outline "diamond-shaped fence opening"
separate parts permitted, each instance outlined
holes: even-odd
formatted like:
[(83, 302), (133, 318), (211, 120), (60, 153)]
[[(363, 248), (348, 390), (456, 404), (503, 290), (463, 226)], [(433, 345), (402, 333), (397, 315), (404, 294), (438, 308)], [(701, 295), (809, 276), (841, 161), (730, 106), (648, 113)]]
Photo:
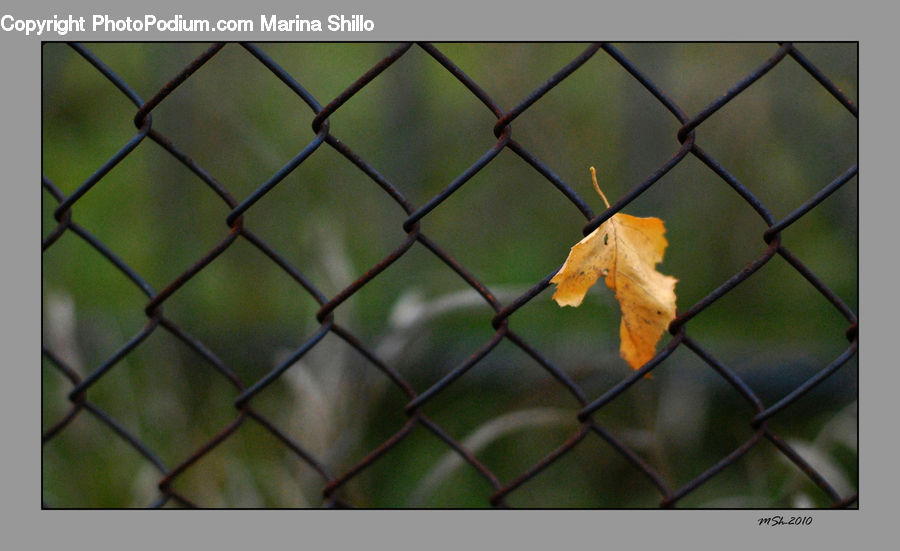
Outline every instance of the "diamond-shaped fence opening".
[[(121, 44), (43, 43), (42, 345), (44, 507), (791, 507), (856, 507), (857, 487), (857, 57), (856, 43), (802, 44)], [(633, 372), (619, 356), (619, 307), (599, 284), (578, 309), (557, 307), (548, 288), (572, 244), (621, 211), (665, 219), (669, 244), (661, 270), (677, 277), (678, 311), (654, 358)], [(590, 186), (589, 166), (595, 166), (611, 207), (607, 209)]]

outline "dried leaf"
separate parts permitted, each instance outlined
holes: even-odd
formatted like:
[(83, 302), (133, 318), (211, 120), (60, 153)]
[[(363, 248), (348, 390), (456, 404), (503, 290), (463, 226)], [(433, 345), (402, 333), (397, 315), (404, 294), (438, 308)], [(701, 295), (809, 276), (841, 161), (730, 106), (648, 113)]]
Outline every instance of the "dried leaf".
[[(658, 272), (654, 267), (662, 260), (668, 243), (664, 236), (665, 230), (663, 221), (655, 217), (643, 218), (617, 213), (572, 248), (564, 265), (550, 281), (558, 286), (552, 298), (561, 306), (579, 306), (589, 288), (603, 275), (609, 289), (614, 291), (622, 312), (620, 328), (620, 355), (633, 369), (637, 369), (654, 357), (659, 340), (676, 314), (676, 296), (674, 290), (677, 279)], [(595, 170), (591, 167), (594, 185), (608, 207), (608, 202), (597, 184)]]

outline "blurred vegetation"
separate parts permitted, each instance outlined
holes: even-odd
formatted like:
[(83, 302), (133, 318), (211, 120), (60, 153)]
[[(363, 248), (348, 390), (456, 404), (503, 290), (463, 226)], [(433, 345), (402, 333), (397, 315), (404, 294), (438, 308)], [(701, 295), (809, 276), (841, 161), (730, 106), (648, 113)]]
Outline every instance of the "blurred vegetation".
[[(857, 121), (793, 60), (787, 59), (697, 128), (697, 143), (751, 190), (779, 220), (857, 161)], [(419, 207), (492, 147), (494, 116), (424, 50), (414, 47), (330, 117), (331, 130)], [(591, 189), (588, 167), (594, 165), (611, 202), (642, 181), (677, 151), (678, 122), (636, 81), (602, 50), (513, 122), (513, 136), (600, 212), (603, 205)], [(231, 43), (153, 110), (153, 125), (241, 201), (312, 140), (312, 110), (243, 48)], [(506, 150), (422, 221), (422, 230), (506, 302), (558, 268), (586, 221), (566, 198), (512, 152)], [(245, 214), (245, 223), (330, 298), (402, 243), (404, 212), (385, 192), (325, 144)], [(76, 203), (72, 216), (159, 291), (227, 235), (227, 204), (149, 138)], [(770, 405), (843, 352), (847, 321), (793, 268), (779, 256), (688, 324), (688, 333), (744, 379)], [(336, 318), (422, 392), (491, 338), (491, 310), (441, 261), (419, 244), (336, 310)], [(241, 239), (166, 301), (164, 314), (214, 352), (249, 386), (305, 342), (317, 329), (315, 301), (262, 253)], [(578, 403), (525, 353), (506, 341), (427, 405), (424, 411), (506, 483), (575, 434)], [(598, 412), (595, 418), (680, 488), (749, 438), (752, 407), (695, 354), (680, 348), (648, 378)], [(313, 453), (335, 475), (347, 470), (403, 426), (406, 397), (358, 353), (331, 334), (254, 400), (252, 405)], [(202, 358), (160, 328), (89, 390), (88, 398), (130, 430), (171, 469), (235, 419), (235, 389)], [(679, 307), (683, 312), (762, 253), (765, 224), (737, 193), (690, 155), (626, 210), (665, 219), (670, 245), (660, 271), (677, 276)], [(43, 343), (85, 377), (144, 326), (146, 295), (71, 231), (43, 253)], [(43, 174), (68, 195), (134, 135), (134, 104), (66, 44), (43, 45)], [(175, 482), (175, 488), (201, 505), (217, 507), (319, 507), (321, 477), (251, 419)], [(88, 412), (83, 412), (43, 449), (43, 500), (53, 507), (143, 507), (158, 498), (156, 469)], [(511, 317), (511, 327), (576, 381), (592, 400), (631, 373), (618, 356), (618, 305), (600, 284), (579, 309), (559, 309), (545, 291)], [(492, 489), (469, 465), (455, 465), (449, 447), (419, 426), (404, 441), (347, 485), (341, 496), (362, 507), (485, 507)], [(650, 482), (594, 434), (508, 498), (510, 505), (524, 507), (655, 507), (660, 497)], [(856, 490), (856, 359), (769, 423), (846, 495)], [(695, 114), (774, 53), (776, 44), (625, 44), (616, 46), (687, 113)], [(857, 183), (853, 180), (784, 232), (782, 242), (855, 311), (858, 297)], [(681, 507), (827, 507), (828, 498), (766, 441), (679, 503)], [(585, 44), (466, 44), (437, 45), (504, 109), (510, 109), (585, 48)], [(263, 44), (259, 46), (325, 105), (396, 46), (391, 44)], [(86, 45), (146, 101), (208, 45), (168, 43), (101, 43)], [(799, 44), (800, 50), (852, 98), (857, 98), (857, 44)], [(69, 411), (69, 381), (46, 359), (42, 367), (42, 425), (47, 429)], [(53, 196), (42, 191), (42, 236), (55, 228)]]

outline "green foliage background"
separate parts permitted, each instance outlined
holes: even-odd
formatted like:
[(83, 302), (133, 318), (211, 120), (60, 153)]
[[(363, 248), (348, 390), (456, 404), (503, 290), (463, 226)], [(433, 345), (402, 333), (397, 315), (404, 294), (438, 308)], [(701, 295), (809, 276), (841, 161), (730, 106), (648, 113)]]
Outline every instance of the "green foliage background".
[[(780, 220), (857, 161), (857, 121), (794, 61), (788, 58), (698, 128), (697, 143), (753, 192)], [(378, 170), (419, 207), (493, 146), (493, 114), (422, 49), (415, 47), (330, 117), (331, 132)], [(678, 150), (678, 121), (614, 60), (601, 51), (513, 122), (513, 137), (573, 187), (599, 214), (603, 205), (590, 186), (588, 167), (594, 165), (611, 202), (642, 181)], [(231, 43), (153, 111), (153, 125), (241, 201), (313, 139), (311, 109), (239, 45)], [(559, 267), (586, 219), (548, 182), (508, 149), (422, 221), (422, 230), (506, 302)], [(330, 298), (403, 242), (403, 210), (342, 156), (325, 144), (245, 215), (245, 225), (276, 249)], [(227, 235), (227, 204), (149, 138), (76, 204), (72, 216), (159, 291)], [(798, 273), (779, 257), (689, 323), (688, 334), (743, 377), (767, 404), (774, 403), (845, 350), (846, 320)], [(445, 265), (419, 244), (339, 308), (335, 320), (377, 351), (421, 392), (489, 340), (493, 312)], [(165, 303), (165, 315), (204, 343), (249, 386), (316, 332), (316, 302), (253, 246), (241, 239)], [(680, 348), (657, 370), (596, 415), (596, 419), (655, 466), (677, 489), (750, 438), (753, 409), (728, 384), (691, 353)], [(403, 426), (405, 397), (357, 353), (331, 334), (252, 403), (318, 457), (334, 475), (344, 472)], [(528, 356), (506, 342), (426, 406), (425, 413), (461, 442), (481, 429), (485, 444), (475, 454), (506, 483), (575, 434), (578, 403)], [(145, 442), (170, 469), (235, 419), (235, 390), (201, 358), (159, 329), (90, 389), (88, 397)], [(670, 245), (660, 271), (677, 276), (679, 308), (687, 309), (762, 253), (764, 222), (737, 194), (690, 155), (626, 211), (665, 219)], [(146, 297), (98, 253), (70, 232), (43, 254), (43, 343), (86, 376), (144, 326)], [(43, 45), (43, 174), (68, 195), (134, 135), (134, 104), (73, 50), (62, 42)], [(322, 479), (268, 433), (249, 420), (229, 439), (175, 481), (176, 489), (205, 507), (301, 507), (321, 505)], [(43, 449), (42, 497), (50, 507), (141, 507), (154, 501), (160, 473), (106, 427), (84, 411)], [(596, 398), (630, 373), (617, 354), (619, 313), (613, 298), (599, 285), (579, 309), (559, 309), (545, 291), (510, 318), (512, 328)], [(419, 426), (402, 443), (347, 485), (342, 497), (362, 507), (485, 507), (492, 488), (469, 466), (435, 470), (451, 450)], [(508, 498), (511, 505), (529, 507), (654, 507), (660, 499), (652, 484), (594, 434), (564, 458)], [(625, 43), (616, 47), (690, 115), (698, 112), (775, 52), (777, 44)], [(791, 442), (846, 495), (856, 490), (856, 359), (768, 425)], [(782, 242), (856, 312), (858, 295), (857, 187), (855, 179), (785, 231)], [(678, 504), (684, 507), (828, 506), (828, 498), (766, 442)], [(586, 48), (585, 44), (437, 44), (506, 111)], [(397, 45), (393, 44), (267, 43), (258, 45), (325, 105)], [(146, 101), (209, 45), (196, 43), (101, 43), (86, 45)], [(857, 98), (857, 45), (799, 44), (800, 50), (853, 99)], [(69, 411), (69, 383), (46, 359), (42, 366), (42, 417), (45, 430)], [(55, 199), (42, 191), (42, 236), (53, 230)], [(502, 425), (516, 411), (519, 424)]]

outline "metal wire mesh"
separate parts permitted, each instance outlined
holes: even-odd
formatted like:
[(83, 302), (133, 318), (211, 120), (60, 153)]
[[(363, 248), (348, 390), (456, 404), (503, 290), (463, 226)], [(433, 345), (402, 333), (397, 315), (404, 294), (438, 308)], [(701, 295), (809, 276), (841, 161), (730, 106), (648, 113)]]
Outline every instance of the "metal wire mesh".
[[(133, 103), (135, 133), (70, 193), (43, 175), (44, 201), (54, 201), (55, 227), (42, 238), (43, 261), (66, 236), (75, 236), (89, 246), (81, 254), (114, 267), (144, 296), (145, 326), (116, 343), (114, 351), (98, 364), (76, 369), (72, 352), (45, 335), (42, 351), (46, 364), (68, 379), (68, 409), (60, 418), (46, 419), (42, 441), (45, 449), (64, 442), (79, 418), (92, 417), (141, 456), (157, 495), (143, 506), (208, 506), (180, 490), (179, 481), (199, 470), (215, 451), (252, 425), (274, 438), (274, 445), (314, 471), (324, 507), (350, 507), (368, 504), (346, 488), (362, 473), (379, 469), (400, 469), (395, 451), (414, 433), (428, 433), (484, 484), (483, 506), (511, 507), (511, 498), (579, 448), (578, 462), (595, 453), (619, 455), (627, 467), (616, 474), (653, 487), (659, 507), (672, 507), (742, 461), (754, 450), (769, 446), (812, 482), (830, 507), (855, 506), (857, 494), (836, 491), (828, 475), (772, 427), (773, 419), (791, 417), (791, 408), (835, 373), (846, 369), (858, 349), (857, 318), (852, 308), (783, 244), (791, 227), (838, 190), (856, 180), (856, 163), (819, 186), (817, 192), (779, 217), (724, 165), (701, 147), (704, 123), (777, 67), (788, 64), (807, 73), (855, 120), (857, 105), (802, 54), (803, 45), (782, 44), (735, 84), (708, 92), (714, 100), (691, 116), (613, 44), (590, 44), (507, 111), (435, 44), (400, 44), (332, 99), (315, 98), (297, 79), (267, 54), (267, 44), (213, 44), (163, 83), (148, 100), (141, 97), (89, 47), (74, 43), (68, 45)], [(424, 222), (504, 151), (511, 152), (555, 192), (563, 195), (585, 217), (584, 236), (660, 183), (664, 176), (687, 159), (695, 158), (764, 222), (762, 253), (691, 305), (683, 304), (669, 329), (672, 338), (646, 365), (598, 391), (574, 377), (553, 353), (543, 353), (530, 337), (511, 329), (518, 312), (544, 292), (558, 267), (504, 301), (441, 245), (443, 236), (426, 232)], [(584, 199), (545, 162), (512, 137), (517, 119), (572, 75), (604, 55), (652, 95), (677, 122), (676, 143), (671, 156), (602, 213), (595, 214)], [(419, 205), (331, 129), (330, 118), (394, 64), (418, 49), (459, 82), (492, 113), (494, 144), (437, 193)], [(153, 118), (164, 101), (223, 51), (241, 48), (307, 106), (304, 122), (311, 125), (314, 135), (282, 168), (245, 195), (237, 195), (158, 129)], [(307, 162), (329, 148), (355, 167), (403, 211), (392, 227), (403, 231), (391, 250), (334, 295), (252, 228), (244, 218)], [(712, 305), (780, 257), (845, 319), (847, 345), (832, 361), (776, 399), (764, 399), (747, 377), (690, 334), (691, 321), (701, 318)], [(215, 243), (162, 284), (153, 284), (92, 232), (94, 228), (77, 222), (80, 205), (93, 195), (117, 193), (103, 185), (108, 174), (147, 142), (155, 142), (228, 207)], [(480, 343), (462, 343), (469, 353), (424, 387), (383, 358), (382, 351), (338, 319), (345, 304), (383, 276), (409, 269), (395, 264), (413, 251), (427, 251), (480, 296), (493, 313), (485, 321), (491, 335)], [(249, 376), (230, 367), (231, 360), (214, 350), (193, 327), (165, 310), (178, 300), (175, 295), (231, 248), (242, 243), (252, 247), (293, 282), (293, 292), (310, 296), (316, 303), (315, 330), (267, 371)], [(516, 474), (499, 474), (479, 452), (428, 408), (439, 395), (474, 374), (500, 346), (519, 349), (578, 404), (566, 422), (568, 436)], [(601, 421), (606, 408), (642, 384), (651, 384), (658, 372), (677, 366), (676, 353), (692, 355), (741, 396), (749, 408), (738, 415), (749, 429), (738, 444), (687, 480), (675, 480), (617, 429)], [(404, 396), (397, 423), (362, 455), (345, 464), (329, 461), (262, 407), (271, 386), (291, 372), (303, 369), (301, 361), (326, 339), (336, 338), (358, 353), (367, 374), (391, 385)], [(189, 353), (197, 370), (213, 371), (218, 381), (230, 384), (233, 409), (228, 422), (181, 456), (164, 458), (141, 434), (133, 418), (108, 412), (91, 399), (94, 389), (153, 335), (160, 335)], [(44, 490), (56, 479), (98, 476), (86, 465), (72, 473), (44, 467)], [(88, 496), (78, 503), (61, 502), (45, 491), (44, 507), (103, 506)], [(301, 425), (319, 422), (314, 419), (293, 418), (286, 422)], [(455, 340), (454, 334), (440, 334), (437, 345)], [(847, 258), (846, 269), (855, 269), (855, 259)], [(163, 198), (161, 207), (180, 198)], [(136, 393), (155, 391), (138, 387)]]

